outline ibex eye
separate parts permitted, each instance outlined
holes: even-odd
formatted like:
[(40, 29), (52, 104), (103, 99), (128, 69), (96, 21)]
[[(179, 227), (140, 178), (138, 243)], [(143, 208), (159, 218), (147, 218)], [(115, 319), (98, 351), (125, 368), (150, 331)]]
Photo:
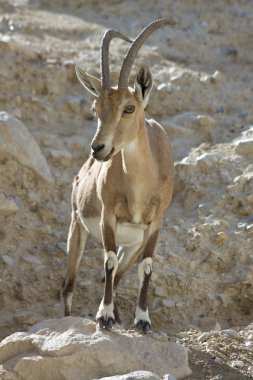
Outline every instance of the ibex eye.
[(135, 108), (135, 106), (133, 105), (129, 105), (125, 107), (124, 112), (125, 113), (129, 114), (134, 112)]

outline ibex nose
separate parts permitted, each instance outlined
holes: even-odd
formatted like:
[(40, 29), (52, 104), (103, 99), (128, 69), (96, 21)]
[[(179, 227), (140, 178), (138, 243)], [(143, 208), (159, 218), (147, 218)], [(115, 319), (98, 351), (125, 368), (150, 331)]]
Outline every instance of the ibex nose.
[(92, 144), (91, 147), (93, 156), (94, 155), (95, 155), (100, 152), (105, 148), (105, 144), (101, 144), (97, 145)]

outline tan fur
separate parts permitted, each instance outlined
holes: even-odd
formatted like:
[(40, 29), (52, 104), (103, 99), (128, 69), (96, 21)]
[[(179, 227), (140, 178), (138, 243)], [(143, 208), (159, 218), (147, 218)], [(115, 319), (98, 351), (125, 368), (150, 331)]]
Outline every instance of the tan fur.
[[(116, 272), (115, 281), (117, 285), (120, 278), (133, 262), (143, 253), (146, 257), (152, 257), (162, 223), (164, 211), (170, 202), (173, 190), (173, 161), (167, 135), (163, 128), (154, 120), (145, 121), (144, 104), (139, 98), (139, 94), (134, 89), (122, 90), (114, 89), (108, 90), (102, 90), (92, 106), (96, 111), (98, 122), (97, 131), (90, 146), (95, 147), (105, 143), (103, 156), (99, 162), (91, 156), (83, 166), (74, 181), (73, 186), (72, 201), (73, 211), (81, 225), (85, 224), (85, 218), (100, 218), (100, 225), (103, 244), (106, 252), (110, 251), (116, 253), (116, 238), (117, 224), (140, 224), (144, 232), (143, 244), (136, 244), (136, 253), (126, 248), (125, 255), (131, 252), (131, 257), (122, 257), (119, 266), (119, 273)], [(63, 292), (66, 306), (68, 298), (68, 276), (67, 274)], [(123, 114), (126, 105), (135, 105), (135, 111), (130, 114)], [(111, 294), (113, 281), (107, 272), (111, 282), (108, 286), (108, 280), (105, 287), (105, 294)], [(106, 319), (106, 304), (104, 315), (101, 306), (97, 315), (100, 320)], [(76, 270), (77, 264), (69, 262), (68, 273)], [(113, 150), (114, 154), (107, 162), (101, 160)], [(147, 289), (141, 289), (142, 294), (146, 297)], [(136, 314), (148, 315), (148, 310)], [(146, 321), (150, 323), (149, 316)], [(141, 309), (139, 304), (137, 310)]]
[[(82, 212), (85, 217), (101, 216), (102, 204), (116, 217), (117, 221), (134, 223), (135, 213), (141, 214), (139, 223), (147, 224), (156, 219), (160, 219), (171, 198), (173, 189), (173, 162), (167, 135), (163, 128), (153, 120), (144, 120), (144, 111), (140, 104), (130, 92), (120, 91), (120, 97), (115, 89), (113, 94), (104, 98), (102, 93), (96, 103), (97, 115), (103, 122), (103, 127), (98, 130), (94, 139), (99, 143), (113, 135), (112, 144), (117, 152), (109, 162), (99, 162), (90, 157), (78, 174), (78, 181), (74, 180), (73, 195), (73, 200), (76, 209)], [(134, 119), (129, 115), (123, 120), (118, 119), (124, 106), (131, 100), (137, 108)], [(109, 110), (108, 115), (103, 108)], [(112, 103), (110, 108), (110, 99)]]

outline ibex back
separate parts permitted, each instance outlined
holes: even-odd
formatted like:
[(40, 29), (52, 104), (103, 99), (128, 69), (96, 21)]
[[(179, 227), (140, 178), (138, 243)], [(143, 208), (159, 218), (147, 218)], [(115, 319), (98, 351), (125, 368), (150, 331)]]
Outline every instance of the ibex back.
[(96, 319), (100, 327), (111, 328), (114, 323), (121, 323), (115, 296), (115, 290), (122, 276), (134, 262), (138, 260), (139, 294), (135, 311), (134, 326), (145, 333), (151, 329), (147, 300), (147, 292), (152, 270), (152, 259), (162, 224), (164, 211), (171, 201), (173, 189), (173, 161), (167, 135), (163, 128), (153, 120), (146, 121), (144, 110), (147, 104), (152, 85), (152, 75), (148, 66), (141, 66), (135, 78), (134, 88), (128, 87), (130, 71), (137, 53), (148, 36), (154, 31), (163, 26), (176, 24), (173, 18), (167, 18), (154, 21), (143, 30), (131, 45), (123, 63), (119, 78), (118, 86), (111, 88), (109, 66), (109, 45), (112, 38), (119, 38), (131, 42), (125, 35), (113, 30), (108, 30), (103, 37), (101, 49), (101, 81), (77, 67), (76, 72), (82, 85), (96, 97), (92, 107), (96, 114), (98, 122), (96, 133), (91, 143), (91, 155), (74, 180), (72, 196), (72, 217), (67, 243), (68, 263), (67, 273), (62, 288), (62, 297), (65, 307), (65, 316), (70, 315), (74, 283), (87, 238), (91, 235), (104, 245), (104, 266), (105, 274), (104, 295), (97, 312)]

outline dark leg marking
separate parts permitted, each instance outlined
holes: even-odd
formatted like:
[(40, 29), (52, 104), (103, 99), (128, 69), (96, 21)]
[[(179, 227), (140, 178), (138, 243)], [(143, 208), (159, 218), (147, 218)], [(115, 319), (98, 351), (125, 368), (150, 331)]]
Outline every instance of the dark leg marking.
[(138, 306), (139, 306), (141, 310), (146, 311), (148, 306), (147, 301), (148, 289), (149, 283), (151, 276), (152, 272), (151, 270), (149, 274), (146, 274), (144, 271), (144, 276), (143, 283), (140, 290), (138, 301)]
[(113, 266), (110, 270), (108, 267), (108, 259), (107, 262), (105, 264), (105, 278), (104, 297), (104, 303), (105, 305), (109, 305), (112, 301), (113, 291), (113, 271), (114, 267)]
[(147, 242), (143, 251), (141, 264), (140, 262), (139, 267), (139, 274), (140, 288), (135, 315), (135, 325), (137, 329), (145, 333), (149, 332), (151, 329), (151, 324), (149, 316), (148, 307), (148, 287), (152, 272), (152, 258), (156, 245), (159, 233), (159, 230), (156, 230), (150, 237)]
[(119, 324), (120, 326), (122, 322), (121, 321), (119, 313), (118, 303), (115, 301), (114, 302), (114, 309), (115, 323)]
[(111, 224), (104, 220), (103, 217), (104, 214), (102, 214), (102, 220), (100, 225), (105, 253), (105, 261), (104, 265), (105, 273), (104, 295), (98, 310), (96, 318), (100, 328), (108, 328), (110, 329), (115, 322), (114, 310), (113, 297), (113, 283), (115, 274), (117, 270), (118, 264), (118, 260), (116, 256), (116, 250), (114, 230)]

